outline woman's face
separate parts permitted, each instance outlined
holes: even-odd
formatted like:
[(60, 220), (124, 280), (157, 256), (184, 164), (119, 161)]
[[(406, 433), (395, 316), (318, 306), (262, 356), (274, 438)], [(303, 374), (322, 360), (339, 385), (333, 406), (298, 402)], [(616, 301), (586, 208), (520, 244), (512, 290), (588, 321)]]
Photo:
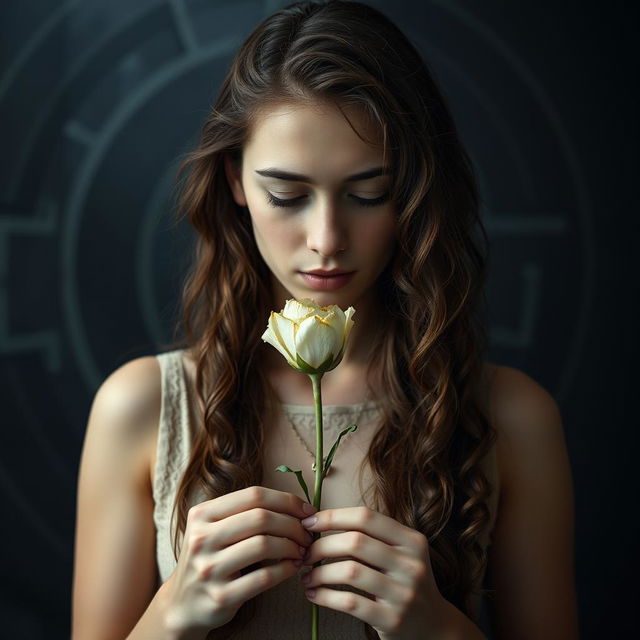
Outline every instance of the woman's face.
[[(393, 254), (395, 243), (395, 207), (388, 197), (392, 179), (383, 166), (382, 150), (362, 141), (337, 108), (330, 106), (279, 106), (261, 117), (243, 151), (242, 169), (236, 171), (225, 156), (226, 173), (236, 204), (248, 207), (257, 246), (273, 277), (274, 308), (282, 308), (286, 299), (310, 297), (321, 305), (337, 304), (343, 308), (369, 306), (374, 298), (374, 284)], [(302, 273), (318, 269), (353, 272), (348, 282), (343, 284), (335, 280), (314, 281)], [(355, 111), (346, 111), (355, 128), (368, 140), (377, 140), (376, 134)], [(291, 206), (270, 203), (270, 197), (293, 202)]]

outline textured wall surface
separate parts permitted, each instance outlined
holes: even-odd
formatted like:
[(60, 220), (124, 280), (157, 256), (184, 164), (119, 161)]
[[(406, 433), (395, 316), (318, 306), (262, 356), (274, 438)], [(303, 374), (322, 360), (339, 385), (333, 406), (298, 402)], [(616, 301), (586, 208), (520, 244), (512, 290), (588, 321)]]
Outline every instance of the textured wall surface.
[[(98, 385), (116, 367), (137, 356), (156, 353), (171, 336), (178, 294), (192, 240), (191, 231), (173, 223), (171, 213), (173, 179), (179, 156), (192, 147), (232, 55), (243, 39), (266, 14), (287, 3), (178, 0), (34, 2), (4, 4), (0, 11), (0, 385), (3, 405), (0, 433), (0, 614), (3, 638), (67, 638), (69, 634), (76, 477), (89, 408)], [(633, 16), (587, 3), (418, 0), (368, 3), (382, 9), (403, 28), (424, 55), (445, 92), (481, 181), (484, 220), (493, 245), (488, 297), (491, 313), (489, 360), (521, 369), (551, 391), (561, 407), (576, 489), (576, 569), (583, 639), (610, 637), (630, 631), (638, 592), (634, 571), (637, 528), (631, 478), (637, 439), (628, 401), (637, 388), (637, 280), (638, 198), (631, 193), (637, 136), (637, 64), (630, 45)]]

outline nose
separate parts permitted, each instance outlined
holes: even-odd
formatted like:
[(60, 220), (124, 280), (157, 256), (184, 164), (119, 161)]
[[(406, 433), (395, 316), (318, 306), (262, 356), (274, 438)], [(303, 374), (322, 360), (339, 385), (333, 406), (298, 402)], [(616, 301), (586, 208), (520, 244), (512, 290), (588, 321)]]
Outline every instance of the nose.
[(348, 233), (344, 222), (341, 218), (339, 208), (330, 199), (323, 202), (318, 202), (313, 215), (308, 217), (307, 240), (307, 248), (324, 257), (329, 257), (348, 248)]

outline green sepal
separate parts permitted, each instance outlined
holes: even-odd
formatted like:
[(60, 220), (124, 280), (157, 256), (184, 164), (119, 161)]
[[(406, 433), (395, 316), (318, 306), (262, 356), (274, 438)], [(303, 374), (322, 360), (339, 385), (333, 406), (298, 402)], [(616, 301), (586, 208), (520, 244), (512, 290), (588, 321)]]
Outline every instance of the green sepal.
[(323, 469), (322, 478), (324, 479), (331, 465), (334, 455), (343, 436), (350, 432), (357, 430), (358, 426), (354, 424), (347, 427), (341, 432), (336, 440), (332, 446), (330, 451), (326, 459)]
[(325, 372), (331, 371), (332, 370), (336, 368), (341, 362), (343, 358), (345, 348), (344, 344), (343, 346), (337, 357), (332, 361), (330, 368), (328, 368)]
[(310, 365), (296, 352), (296, 361), (298, 366), (298, 370), (304, 373), (309, 374), (314, 374), (323, 373), (329, 370), (334, 361), (333, 354), (329, 354), (327, 358), (319, 367), (315, 368)]
[(302, 471), (300, 470), (295, 471), (285, 465), (279, 465), (275, 470), (283, 472), (291, 472), (296, 474), (299, 484), (300, 484), (309, 503), (312, 504), (308, 491), (308, 488), (302, 475)]

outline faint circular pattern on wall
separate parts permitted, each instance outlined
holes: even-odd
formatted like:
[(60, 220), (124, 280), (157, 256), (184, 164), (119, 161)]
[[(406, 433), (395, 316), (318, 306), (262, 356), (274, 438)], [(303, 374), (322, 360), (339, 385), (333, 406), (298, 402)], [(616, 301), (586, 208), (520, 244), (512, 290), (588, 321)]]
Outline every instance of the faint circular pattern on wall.
[[(148, 353), (167, 340), (191, 240), (186, 229), (172, 226), (170, 197), (178, 158), (193, 145), (233, 53), (250, 30), (266, 15), (284, 3), (179, 1), (120, 1), (97, 6), (73, 1), (62, 5), (29, 37), (0, 80), (0, 116), (0, 134), (8, 150), (2, 159), (0, 233), (3, 272), (0, 344), (12, 363), (4, 368), (17, 410), (24, 415), (25, 430), (13, 435), (37, 447), (50, 469), (68, 482), (74, 471), (65, 443), (81, 437), (86, 425), (87, 403), (104, 377), (131, 354)], [(479, 172), (485, 205), (483, 214), (493, 245), (489, 293), (493, 360), (519, 366), (534, 376), (543, 369), (557, 398), (566, 392), (576, 367), (592, 300), (593, 242), (587, 193), (572, 146), (551, 101), (524, 63), (485, 25), (452, 2), (426, 2), (431, 19), (422, 24), (413, 19), (414, 7), (373, 3), (402, 26), (425, 55), (449, 97), (465, 143)], [(3, 474), (5, 494), (20, 503), (26, 518), (59, 550), (65, 546), (57, 527), (37, 512)], [(37, 395), (31, 392), (34, 380), (41, 380)]]
[(579, 367), (592, 308), (595, 285), (595, 248), (591, 204), (578, 156), (556, 108), (540, 82), (515, 51), (486, 24), (453, 0), (430, 0), (429, 27), (417, 26), (407, 18), (405, 30), (435, 71), (438, 80), (450, 100), (455, 119), (478, 174), (483, 201), (482, 216), (491, 241), (490, 277), (487, 289), (490, 313), (490, 360), (519, 368), (541, 381), (561, 403)]
[[(60, 518), (60, 504), (41, 504), (42, 496), (22, 478), (25, 458), (66, 495), (73, 496), (77, 460), (74, 452), (87, 424), (88, 403), (106, 375), (130, 356), (153, 352), (155, 346), (170, 340), (177, 295), (192, 244), (187, 229), (173, 225), (171, 199), (178, 161), (195, 143), (203, 121), (232, 56), (252, 26), (275, 8), (274, 2), (212, 2), (178, 0), (125, 2), (121, 0), (99, 5), (71, 1), (54, 8), (48, 18), (24, 37), (24, 43), (0, 76), (0, 133), (5, 151), (0, 161), (2, 301), (0, 308), (0, 345), (8, 400), (6, 411), (20, 427), (3, 431), (0, 449), (0, 487), (21, 515), (54, 553), (70, 559), (68, 523), (74, 524), (72, 517)], [(25, 453), (14, 457), (8, 453), (21, 450)]]

